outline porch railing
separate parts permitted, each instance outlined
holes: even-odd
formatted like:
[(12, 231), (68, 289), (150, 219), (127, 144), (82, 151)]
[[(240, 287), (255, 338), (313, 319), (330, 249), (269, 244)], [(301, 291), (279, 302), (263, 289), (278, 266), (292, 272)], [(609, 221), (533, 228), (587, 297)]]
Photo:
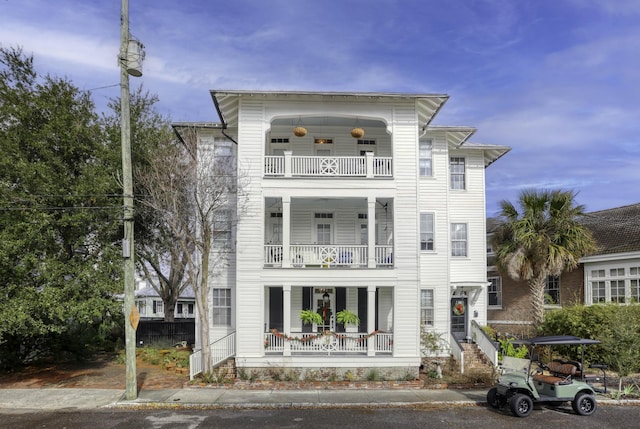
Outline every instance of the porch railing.
[(293, 176), (302, 177), (315, 176), (319, 177), (326, 176), (357, 177), (393, 177), (392, 164), (392, 157), (377, 157), (357, 156), (350, 157), (320, 156), (290, 156), (290, 162), (286, 162), (289, 156), (265, 156), (264, 172), (265, 176), (283, 176), (288, 177)]
[[(297, 268), (312, 267), (332, 268), (339, 267), (358, 267), (360, 268), (368, 266), (368, 245), (301, 245), (297, 244), (290, 246), (289, 254), (290, 256), (290, 266)], [(276, 245), (268, 244), (264, 246), (264, 264), (268, 267), (281, 267), (283, 264), (283, 245)], [(377, 267), (393, 267), (393, 245), (375, 245), (375, 259)]]
[(333, 353), (348, 354), (367, 354), (369, 341), (374, 341), (375, 349), (375, 353), (391, 353), (393, 350), (393, 333), (376, 333), (372, 335), (365, 333), (334, 333), (323, 335), (319, 335), (316, 333), (310, 333), (292, 332), (289, 339), (280, 334), (269, 333), (265, 333), (265, 348), (267, 353), (271, 352), (280, 353), (285, 352), (285, 344), (288, 343), (289, 349), (292, 353), (325, 354), (329, 355)]
[(368, 249), (366, 245), (292, 245), (290, 248), (291, 265), (298, 267), (307, 266), (320, 266), (326, 268), (342, 266), (367, 266), (367, 251)]

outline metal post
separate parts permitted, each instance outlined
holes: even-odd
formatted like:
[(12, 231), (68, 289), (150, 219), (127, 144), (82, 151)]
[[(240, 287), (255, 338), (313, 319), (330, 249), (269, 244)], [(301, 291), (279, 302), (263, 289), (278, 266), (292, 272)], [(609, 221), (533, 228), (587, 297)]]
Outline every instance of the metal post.
[(129, 23), (128, 0), (122, 0), (120, 61), (121, 77), (121, 140), (122, 156), (124, 223), (123, 251), (124, 267), (124, 304), (125, 326), (126, 376), (126, 389), (125, 396), (127, 400), (137, 399), (136, 350), (136, 333), (137, 321), (133, 321), (136, 315), (134, 298), (135, 288), (134, 229), (134, 219), (133, 184), (131, 158), (130, 125), (130, 100), (129, 79), (127, 69), (127, 57), (129, 37)]

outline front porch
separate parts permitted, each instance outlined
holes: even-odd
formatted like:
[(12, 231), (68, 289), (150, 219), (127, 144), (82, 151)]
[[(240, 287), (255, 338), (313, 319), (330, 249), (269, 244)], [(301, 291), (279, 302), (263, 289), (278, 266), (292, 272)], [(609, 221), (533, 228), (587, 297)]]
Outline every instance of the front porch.
[[(393, 314), (393, 287), (344, 287), (322, 288), (306, 286), (265, 287), (265, 330), (263, 337), (265, 356), (302, 357), (312, 357), (329, 356), (346, 358), (360, 356), (392, 356), (394, 349)], [(348, 313), (358, 321), (354, 323), (339, 323), (341, 313)], [(309, 313), (317, 319), (313, 322), (304, 319), (303, 313)]]
[(292, 332), (289, 336), (275, 330), (265, 334), (265, 352), (269, 354), (298, 355), (302, 356), (307, 354), (346, 355), (351, 354), (368, 355), (370, 346), (372, 354), (391, 354), (393, 350), (393, 333), (382, 332), (364, 333), (337, 333), (330, 331), (326, 331), (315, 334), (311, 333)]

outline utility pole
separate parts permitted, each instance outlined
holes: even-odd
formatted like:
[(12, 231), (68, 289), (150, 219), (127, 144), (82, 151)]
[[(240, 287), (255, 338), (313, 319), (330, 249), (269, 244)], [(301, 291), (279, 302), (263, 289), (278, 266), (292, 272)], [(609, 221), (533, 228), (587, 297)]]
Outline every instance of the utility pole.
[(124, 232), (122, 248), (124, 263), (124, 302), (126, 369), (126, 389), (125, 396), (127, 400), (137, 399), (136, 348), (136, 330), (139, 319), (139, 314), (135, 305), (135, 270), (134, 247), (134, 207), (130, 133), (131, 135), (129, 73), (135, 76), (140, 76), (139, 70), (132, 73), (129, 62), (131, 55), (129, 48), (130, 41), (128, 0), (122, 0), (121, 25), (121, 44), (119, 58), (119, 63), (121, 71), (121, 136), (123, 187), (123, 215)]

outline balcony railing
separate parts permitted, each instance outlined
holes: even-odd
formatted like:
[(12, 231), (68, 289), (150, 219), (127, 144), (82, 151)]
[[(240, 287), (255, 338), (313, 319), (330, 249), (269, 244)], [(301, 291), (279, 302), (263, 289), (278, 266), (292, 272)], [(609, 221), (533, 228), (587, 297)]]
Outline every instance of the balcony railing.
[[(345, 267), (360, 268), (364, 268), (368, 267), (368, 245), (301, 245), (297, 244), (289, 246), (290, 266), (296, 268), (316, 267), (327, 268)], [(265, 245), (265, 256), (264, 265), (270, 267), (279, 267), (283, 266), (283, 245)], [(375, 245), (375, 261), (376, 267), (393, 267), (393, 245)]]
[(393, 177), (391, 157), (358, 156), (350, 157), (315, 156), (293, 156), (285, 153), (285, 156), (265, 156), (265, 176), (278, 177)]
[(285, 345), (288, 345), (290, 352), (298, 354), (329, 354), (333, 353), (348, 354), (366, 354), (368, 350), (368, 345), (369, 341), (374, 341), (375, 349), (375, 354), (386, 353), (391, 353), (393, 350), (393, 333), (377, 333), (373, 334), (361, 333), (332, 333), (324, 335), (319, 335), (315, 333), (310, 333), (292, 332), (287, 340), (284, 335), (278, 335), (270, 332), (265, 334), (264, 344), (267, 353), (281, 353), (285, 351)]

